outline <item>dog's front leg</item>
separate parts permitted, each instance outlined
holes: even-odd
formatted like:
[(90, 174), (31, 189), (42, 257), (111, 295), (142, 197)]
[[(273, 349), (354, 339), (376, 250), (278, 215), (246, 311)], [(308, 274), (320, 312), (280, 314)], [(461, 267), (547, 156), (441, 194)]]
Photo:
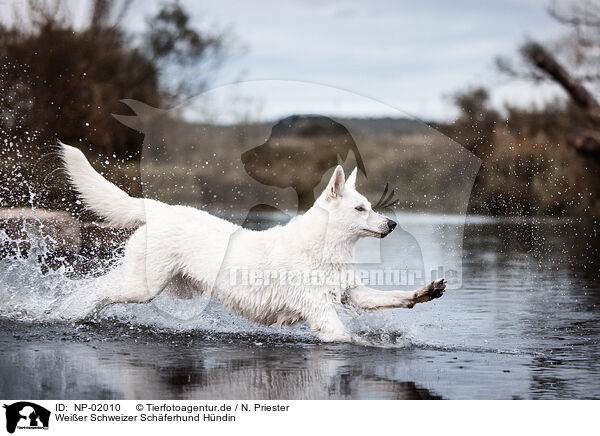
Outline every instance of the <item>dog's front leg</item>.
[(332, 307), (324, 311), (321, 311), (318, 315), (314, 315), (308, 320), (312, 331), (319, 337), (319, 339), (325, 342), (350, 342), (352, 339), (346, 328), (340, 319), (335, 309)]
[(412, 308), (415, 304), (429, 301), (441, 297), (445, 291), (446, 284), (446, 280), (442, 279), (438, 279), (414, 291), (380, 291), (364, 286), (360, 286), (347, 290), (347, 294), (351, 302), (357, 307), (361, 309), (370, 311), (386, 309), (401, 308)]

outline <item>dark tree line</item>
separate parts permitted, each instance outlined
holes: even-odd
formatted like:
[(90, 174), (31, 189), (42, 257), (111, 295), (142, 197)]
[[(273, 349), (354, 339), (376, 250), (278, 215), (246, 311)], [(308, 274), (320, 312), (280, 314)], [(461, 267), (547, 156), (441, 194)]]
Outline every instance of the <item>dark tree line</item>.
[[(141, 35), (129, 35), (122, 26), (131, 5), (132, 1), (96, 0), (91, 4), (89, 22), (82, 27), (77, 27), (68, 17), (65, 4), (61, 1), (41, 2), (31, 0), (10, 25), (0, 25), (0, 129), (6, 141), (34, 143), (41, 147), (58, 139), (74, 143), (81, 141), (103, 155), (125, 158), (137, 155), (141, 142), (139, 134), (115, 120), (110, 114), (123, 112), (128, 109), (120, 101), (124, 99), (139, 100), (153, 106), (171, 105), (193, 93), (200, 92), (209, 76), (198, 73), (209, 71), (205, 66), (216, 64), (223, 52), (223, 35), (215, 32), (203, 32), (193, 27), (188, 14), (178, 3), (166, 3), (147, 23), (147, 30)], [(179, 74), (171, 74), (176, 68)]]
[(66, 1), (57, 0), (31, 1), (16, 2), (14, 16), (0, 24), (0, 164), (0, 207), (8, 207), (34, 205), (54, 209), (64, 209), (75, 203), (74, 192), (67, 190), (57, 157), (52, 147), (58, 139), (79, 146), (100, 166), (108, 158), (111, 163), (104, 168), (107, 177), (135, 195), (140, 195), (139, 169), (135, 162), (139, 156), (143, 141), (142, 134), (116, 120), (112, 114), (127, 114), (130, 108), (120, 100), (140, 101), (155, 107), (170, 107), (203, 89), (224, 53), (224, 34), (214, 31), (204, 31), (193, 26), (190, 15), (176, 2), (164, 3), (156, 14), (147, 18), (146, 28), (138, 34), (130, 34), (124, 28), (134, 3), (130, 0), (89, 0), (89, 17), (83, 25), (74, 23)]

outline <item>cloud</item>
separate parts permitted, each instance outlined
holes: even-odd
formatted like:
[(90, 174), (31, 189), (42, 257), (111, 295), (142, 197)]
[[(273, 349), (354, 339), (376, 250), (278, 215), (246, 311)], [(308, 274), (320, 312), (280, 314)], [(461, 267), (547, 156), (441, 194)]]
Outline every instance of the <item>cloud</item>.
[[(493, 57), (502, 54), (514, 54), (526, 35), (546, 39), (561, 31), (560, 27), (546, 14), (544, 1), (465, 1), (447, 2), (443, 1), (401, 2), (384, 0), (376, 2), (326, 2), (313, 0), (284, 2), (268, 1), (252, 3), (223, 0), (219, 2), (187, 2), (186, 6), (199, 15), (230, 24), (249, 49), (246, 56), (229, 64), (224, 73), (225, 79), (236, 71), (247, 71), (247, 79), (292, 79), (310, 81), (336, 86), (389, 102), (421, 118), (446, 118), (453, 115), (451, 104), (444, 96), (458, 89), (477, 84), (494, 85)], [(536, 97), (538, 93), (534, 88), (515, 85), (521, 101)], [(338, 108), (337, 110), (370, 116), (369, 108)], [(294, 105), (293, 101), (280, 104), (283, 111)], [(504, 89), (504, 95), (512, 94)]]

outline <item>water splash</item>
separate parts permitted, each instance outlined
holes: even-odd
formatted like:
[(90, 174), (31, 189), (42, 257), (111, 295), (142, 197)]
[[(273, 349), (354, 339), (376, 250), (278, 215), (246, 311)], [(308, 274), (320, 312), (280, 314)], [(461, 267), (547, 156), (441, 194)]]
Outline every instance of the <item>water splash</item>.
[(43, 235), (39, 225), (24, 222), (18, 238), (9, 236), (5, 230), (0, 230), (0, 246), (3, 257), (0, 261), (0, 317), (13, 321), (34, 322), (66, 322), (111, 320), (132, 325), (148, 326), (161, 330), (175, 331), (198, 330), (231, 334), (244, 333), (269, 334), (291, 332), (301, 338), (309, 338), (311, 334), (307, 327), (300, 327), (292, 330), (258, 326), (231, 313), (214, 301), (208, 301), (202, 295), (191, 299), (177, 298), (166, 290), (151, 302), (142, 304), (117, 304), (106, 307), (98, 313), (93, 312), (101, 291), (104, 287), (119, 286), (122, 267), (119, 253), (107, 261), (100, 261), (83, 273), (76, 268), (77, 261), (57, 254), (51, 248), (51, 242), (48, 236)]
[[(169, 333), (194, 332), (217, 336), (256, 338), (279, 336), (291, 342), (307, 343), (314, 342), (315, 338), (306, 324), (289, 328), (278, 328), (257, 325), (228, 311), (216, 301), (200, 295), (190, 299), (177, 298), (167, 289), (149, 303), (135, 304), (115, 304), (94, 312), (103, 288), (119, 286), (122, 271), (121, 251), (117, 249), (110, 259), (99, 259), (90, 266), (89, 259), (58, 254), (53, 248), (52, 238), (41, 231), (41, 223), (23, 222), (17, 237), (8, 235), (4, 229), (0, 231), (0, 317), (12, 321), (43, 323), (63, 322), (80, 324), (90, 322), (94, 325), (128, 325), (132, 328), (148, 327), (154, 330)], [(388, 348), (401, 348), (415, 345), (409, 333), (366, 323), (355, 313), (343, 313), (344, 321), (354, 333), (354, 343), (358, 345)], [(85, 273), (78, 267), (78, 263), (86, 265)]]
[(84, 318), (89, 314), (97, 299), (99, 286), (115, 278), (112, 274), (95, 279), (98, 271), (92, 271), (83, 277), (79, 276), (73, 265), (68, 262), (65, 256), (57, 254), (48, 247), (51, 243), (50, 237), (42, 234), (40, 226), (24, 222), (17, 238), (9, 236), (5, 230), (0, 230), (0, 245), (4, 259), (0, 259), (0, 316), (17, 321), (70, 321)]

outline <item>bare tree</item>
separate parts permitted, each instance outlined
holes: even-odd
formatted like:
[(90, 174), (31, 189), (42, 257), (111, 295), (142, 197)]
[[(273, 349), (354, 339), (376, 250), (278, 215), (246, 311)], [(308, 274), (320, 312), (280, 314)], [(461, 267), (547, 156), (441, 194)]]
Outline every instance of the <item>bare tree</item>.
[(526, 42), (520, 50), (524, 63), (516, 64), (504, 58), (497, 59), (497, 64), (500, 70), (514, 77), (530, 79), (536, 81), (551, 81), (562, 87), (572, 101), (585, 115), (587, 119), (583, 125), (575, 126), (568, 139), (567, 143), (579, 152), (600, 162), (600, 104), (596, 96), (600, 82), (600, 2), (587, 0), (576, 0), (571, 2), (553, 3), (549, 10), (550, 15), (560, 22), (570, 27), (571, 31), (567, 37), (557, 41), (545, 44), (534, 41)]

